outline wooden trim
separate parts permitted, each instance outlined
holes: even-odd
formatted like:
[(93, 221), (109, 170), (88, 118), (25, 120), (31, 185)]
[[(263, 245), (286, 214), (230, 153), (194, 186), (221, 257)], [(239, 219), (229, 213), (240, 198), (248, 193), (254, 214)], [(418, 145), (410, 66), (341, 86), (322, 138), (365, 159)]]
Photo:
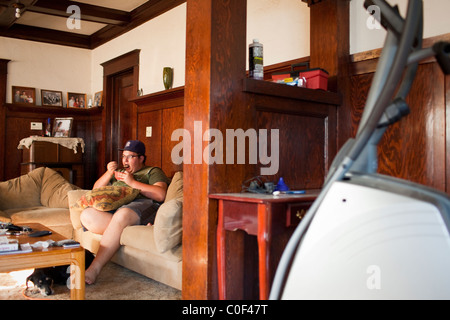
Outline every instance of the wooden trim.
[(168, 100), (178, 99), (182, 98), (184, 103), (184, 86), (180, 87), (174, 88), (171, 89), (153, 93), (137, 97), (129, 100), (129, 101), (134, 103), (138, 105), (139, 106), (147, 104), (159, 102), (163, 103), (167, 101)]
[(7, 82), (7, 78), (8, 62), (11, 60), (4, 59), (0, 59), (0, 130), (1, 134), (0, 141), (0, 181), (3, 181), (5, 176), (5, 159), (6, 151), (5, 153), (6, 147), (5, 143), (6, 135), (6, 109), (3, 104), (6, 102)]
[[(375, 49), (357, 53), (350, 55), (351, 67), (350, 74), (355, 75), (375, 72), (376, 68), (382, 49), (382, 48)], [(425, 48), (433, 46), (436, 43), (442, 41), (450, 42), (450, 33), (424, 39), (423, 42), (423, 47)], [(435, 58), (429, 58), (419, 63), (423, 64), (425, 63), (436, 62)]]
[(104, 76), (109, 76), (123, 71), (139, 65), (139, 61), (140, 49), (136, 49), (117, 57), (100, 64), (104, 69)]
[[(375, 49), (361, 52), (350, 55), (350, 60), (352, 63), (357, 62), (364, 61), (366, 60), (379, 58), (380, 54), (381, 54), (382, 48), (377, 48), (379, 49)], [(445, 41), (450, 42), (450, 33), (446, 33), (448, 34), (444, 34), (428, 38), (423, 39), (423, 46), (424, 48), (432, 46), (435, 43), (441, 41)]]
[(243, 91), (259, 94), (268, 95), (299, 100), (336, 105), (340, 105), (342, 101), (341, 95), (339, 94), (327, 91), (295, 87), (290, 86), (267, 81), (261, 81), (247, 78), (243, 80)]
[(31, 41), (35, 41), (53, 44), (69, 46), (79, 48), (87, 49), (91, 49), (90, 41), (90, 37), (86, 35), (78, 34), (67, 32), (42, 28), (34, 27), (23, 25), (15, 24), (5, 31), (0, 31), (0, 36), (19, 39)]
[(71, 12), (67, 13), (67, 8), (71, 5), (75, 5), (80, 8), (81, 18), (82, 21), (89, 21), (98, 23), (118, 25), (123, 25), (131, 22), (131, 14), (128, 12), (120, 10), (78, 2), (65, 0), (51, 1), (53, 0), (39, 0), (31, 6), (27, 8), (27, 11), (62, 17), (69, 17), (73, 14)]
[(310, 7), (312, 5), (319, 3), (323, 1), (326, 1), (324, 0), (301, 0), (309, 5), (307, 6)]

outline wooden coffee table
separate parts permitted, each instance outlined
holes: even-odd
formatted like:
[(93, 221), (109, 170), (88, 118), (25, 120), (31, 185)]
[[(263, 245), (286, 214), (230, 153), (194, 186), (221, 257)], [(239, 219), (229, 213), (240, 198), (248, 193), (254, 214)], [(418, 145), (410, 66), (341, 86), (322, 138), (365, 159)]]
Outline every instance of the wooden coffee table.
[[(81, 246), (76, 248), (49, 247), (45, 249), (35, 249), (31, 252), (25, 253), (19, 253), (0, 255), (0, 272), (7, 272), (33, 268), (40, 268), (65, 265), (71, 265), (70, 273), (71, 277), (70, 282), (70, 298), (76, 300), (83, 300), (85, 295), (85, 255), (84, 250)], [(26, 234), (18, 236), (9, 236), (9, 238), (17, 238), (20, 244), (28, 243), (32, 244), (39, 241), (53, 240), (58, 241), (66, 239), (66, 238), (41, 224), (25, 224), (33, 229), (33, 231), (48, 230), (52, 232), (51, 235), (40, 237), (30, 237)]]

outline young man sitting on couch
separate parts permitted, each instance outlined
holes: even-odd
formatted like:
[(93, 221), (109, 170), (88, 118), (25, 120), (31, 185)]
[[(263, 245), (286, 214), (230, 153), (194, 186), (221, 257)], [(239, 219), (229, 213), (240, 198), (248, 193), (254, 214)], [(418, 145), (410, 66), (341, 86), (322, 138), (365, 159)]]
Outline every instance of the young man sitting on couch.
[(94, 260), (85, 273), (85, 280), (87, 284), (93, 284), (104, 265), (109, 261), (120, 246), (120, 238), (123, 230), (128, 226), (141, 224), (145, 225), (149, 223), (153, 224), (159, 205), (164, 201), (169, 181), (167, 177), (160, 168), (145, 166), (145, 146), (140, 140), (132, 140), (127, 142), (123, 150), (122, 161), (123, 169), (118, 169), (118, 163), (114, 161), (108, 163), (107, 170), (95, 183), (93, 189), (103, 187), (108, 185), (130, 187), (140, 191), (134, 200), (124, 205), (113, 211), (101, 211), (91, 207), (84, 209), (81, 215), (81, 221), (84, 227), (90, 231), (102, 235), (98, 252)]

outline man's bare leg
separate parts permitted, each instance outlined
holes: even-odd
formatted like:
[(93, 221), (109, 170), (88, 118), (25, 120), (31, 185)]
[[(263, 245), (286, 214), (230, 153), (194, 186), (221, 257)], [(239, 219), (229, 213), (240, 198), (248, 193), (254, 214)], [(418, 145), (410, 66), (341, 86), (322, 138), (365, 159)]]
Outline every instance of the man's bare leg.
[(85, 273), (85, 282), (88, 284), (93, 284), (101, 270), (104, 266), (112, 257), (119, 248), (120, 246), (120, 237), (125, 227), (133, 225), (139, 224), (140, 220), (139, 216), (132, 210), (127, 208), (123, 208), (116, 211), (112, 217), (102, 236), (99, 249), (95, 258)]

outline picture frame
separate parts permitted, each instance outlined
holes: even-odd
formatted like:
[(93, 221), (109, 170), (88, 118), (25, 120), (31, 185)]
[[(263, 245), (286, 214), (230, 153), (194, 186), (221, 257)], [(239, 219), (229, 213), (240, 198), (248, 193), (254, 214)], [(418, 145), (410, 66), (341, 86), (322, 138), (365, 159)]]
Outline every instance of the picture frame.
[(36, 89), (31, 87), (16, 86), (12, 86), (12, 100), (14, 104), (36, 105)]
[(63, 96), (62, 91), (58, 91), (41, 89), (41, 102), (42, 106), (46, 106), (63, 107)]
[(70, 108), (87, 108), (86, 94), (84, 93), (74, 93), (68, 92), (67, 95), (67, 107)]
[(94, 96), (94, 100), (93, 107), (101, 107), (102, 105), (102, 99), (103, 91), (98, 91), (100, 92), (96, 92)]
[(66, 118), (55, 118), (54, 121), (52, 135), (54, 137), (70, 137), (72, 128), (73, 121), (73, 117), (68, 117)]

